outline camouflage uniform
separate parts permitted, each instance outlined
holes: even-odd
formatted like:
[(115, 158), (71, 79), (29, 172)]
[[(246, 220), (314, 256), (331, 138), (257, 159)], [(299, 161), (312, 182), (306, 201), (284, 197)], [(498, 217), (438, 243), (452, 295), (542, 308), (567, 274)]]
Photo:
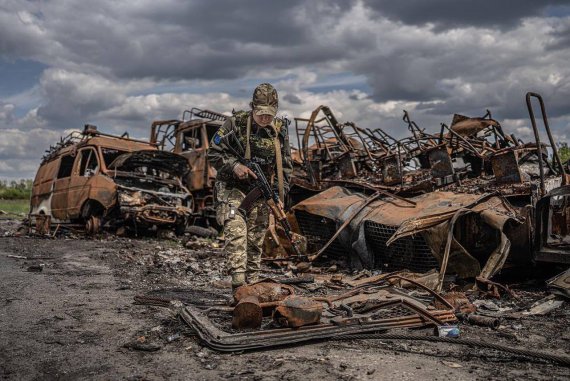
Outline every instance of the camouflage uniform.
[(271, 125), (264, 127), (257, 126), (251, 115), (252, 111), (239, 111), (226, 121), (212, 139), (208, 155), (208, 159), (217, 171), (215, 190), (218, 223), (224, 226), (224, 232), (226, 243), (224, 250), (227, 256), (227, 270), (232, 276), (232, 287), (256, 281), (260, 270), (262, 244), (268, 227), (269, 215), (269, 210), (262, 199), (257, 201), (247, 216), (242, 215), (238, 208), (245, 197), (253, 188), (253, 182), (237, 179), (234, 174), (234, 166), (239, 163), (237, 159), (228, 149), (222, 137), (231, 132), (235, 133), (244, 150), (247, 145), (247, 132), (248, 118), (251, 118), (251, 130), (249, 140), (251, 159), (259, 164), (268, 180), (274, 184), (274, 189), (278, 190), (276, 170), (276, 152), (275, 133), (278, 136), (283, 166), (283, 185), (285, 195), (288, 190), (288, 182), (292, 167), (286, 123), (275, 117)]

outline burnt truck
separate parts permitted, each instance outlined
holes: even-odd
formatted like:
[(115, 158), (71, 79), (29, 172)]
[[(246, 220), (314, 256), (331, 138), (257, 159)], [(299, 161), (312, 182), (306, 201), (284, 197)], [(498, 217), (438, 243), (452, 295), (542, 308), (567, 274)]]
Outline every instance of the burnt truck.
[(172, 229), (181, 234), (188, 224), (192, 210), (192, 198), (188, 190), (182, 183), (182, 178), (189, 170), (186, 159), (178, 155), (158, 150), (155, 144), (129, 138), (126, 134), (119, 136), (102, 133), (93, 125), (86, 125), (82, 132), (75, 131), (50, 148), (43, 158), (33, 183), (29, 219), (36, 222), (36, 232), (49, 233), (51, 223), (83, 225), (88, 234), (96, 234), (104, 227), (124, 227), (132, 230), (136, 233), (146, 230)]
[(228, 117), (213, 111), (193, 108), (183, 112), (181, 120), (175, 119), (154, 121), (151, 126), (150, 142), (160, 150), (174, 153), (180, 155), (186, 159), (189, 166), (189, 170), (183, 180), (184, 184), (190, 192), (192, 199), (193, 224), (205, 226), (216, 225), (213, 193), (216, 171), (210, 164), (208, 160), (209, 143), (217, 131)]
[[(488, 279), (507, 266), (527, 265), (538, 262), (570, 263), (570, 178), (560, 160), (548, 123), (542, 98), (538, 94), (528, 93), (527, 104), (536, 141), (526, 143), (504, 132), (500, 124), (488, 112), (482, 117), (455, 115), (450, 126), (442, 124), (438, 132), (431, 134), (422, 129), (404, 111), (404, 120), (411, 134), (402, 139), (395, 139), (379, 128), (372, 130), (362, 128), (351, 122), (340, 123), (328, 107), (320, 105), (308, 119), (295, 118), (297, 141), (291, 195), (295, 200), (290, 217), (291, 224), (307, 238), (312, 261), (322, 256), (347, 259), (351, 267), (395, 271), (405, 269), (421, 273), (435, 268), (441, 279), (447, 274)], [(550, 146), (541, 143), (531, 101), (534, 97), (538, 100)], [(553, 152), (554, 161), (549, 158), (549, 149)]]

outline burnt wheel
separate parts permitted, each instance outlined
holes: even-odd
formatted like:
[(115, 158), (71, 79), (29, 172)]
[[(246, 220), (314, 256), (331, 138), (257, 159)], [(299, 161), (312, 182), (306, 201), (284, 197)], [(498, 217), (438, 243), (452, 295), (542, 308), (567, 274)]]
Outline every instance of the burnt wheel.
[(101, 229), (101, 218), (97, 216), (93, 215), (92, 215), (86, 220), (85, 227), (86, 234), (91, 235), (95, 235), (99, 233)]

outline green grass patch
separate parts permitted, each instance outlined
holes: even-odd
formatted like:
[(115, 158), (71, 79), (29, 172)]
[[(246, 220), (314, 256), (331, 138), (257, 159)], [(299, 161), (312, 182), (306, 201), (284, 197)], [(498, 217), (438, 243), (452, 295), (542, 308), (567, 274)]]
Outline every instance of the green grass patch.
[(30, 202), (28, 199), (24, 199), (8, 200), (0, 199), (0, 210), (6, 213), (11, 215), (28, 214), (29, 210)]

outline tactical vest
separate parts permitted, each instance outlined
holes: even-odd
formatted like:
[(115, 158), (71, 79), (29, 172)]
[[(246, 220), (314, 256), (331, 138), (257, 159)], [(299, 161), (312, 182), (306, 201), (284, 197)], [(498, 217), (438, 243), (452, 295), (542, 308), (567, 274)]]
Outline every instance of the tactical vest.
[[(264, 127), (260, 127), (252, 123), (252, 130), (249, 139), (251, 154), (251, 160), (259, 164), (268, 180), (270, 181), (274, 178), (276, 163), (276, 158), (275, 135), (280, 133), (276, 131), (281, 131), (282, 121), (276, 118), (273, 123), (276, 127), (276, 130), (270, 126)], [(244, 150), (247, 145), (247, 121), (250, 113), (246, 111), (239, 111), (234, 113), (236, 127), (239, 131), (239, 141)], [(280, 136), (280, 143), (283, 144), (283, 140)]]

